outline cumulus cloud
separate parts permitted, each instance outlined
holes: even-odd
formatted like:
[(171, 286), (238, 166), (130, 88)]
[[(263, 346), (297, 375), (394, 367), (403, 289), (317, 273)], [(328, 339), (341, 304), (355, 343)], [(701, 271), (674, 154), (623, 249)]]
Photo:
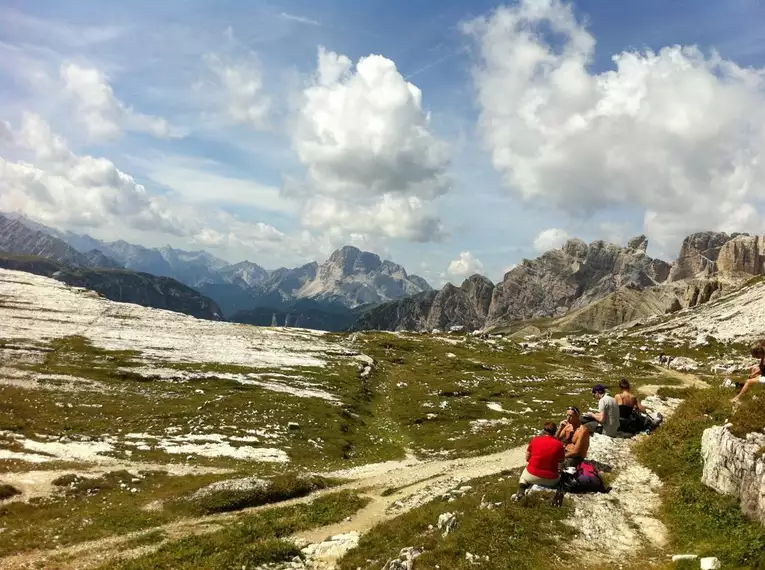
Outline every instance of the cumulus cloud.
[(428, 115), (422, 108), (422, 92), (402, 76), (392, 61), (376, 54), (361, 58), (355, 67), (348, 57), (319, 48), (316, 75), (303, 92), (296, 115), (292, 135), (292, 144), (307, 173), (305, 180), (293, 181), (286, 188), (286, 193), (301, 202), (303, 223), (310, 228), (339, 228), (346, 231), (417, 241), (438, 240), (444, 235), (444, 228), (428, 203), (449, 191), (451, 182), (448, 172), (450, 159), (448, 146), (430, 132)]
[(269, 224), (245, 222), (225, 211), (198, 207), (151, 193), (131, 176), (119, 169), (109, 160), (72, 152), (63, 138), (55, 134), (40, 116), (28, 113), (23, 116), (21, 127), (12, 133), (15, 149), (27, 153), (35, 163), (12, 161), (0, 157), (0, 211), (20, 211), (46, 224), (68, 229), (85, 230), (100, 228), (119, 228), (175, 236), (190, 244), (222, 250), (231, 249), (264, 252), (297, 253), (301, 255), (312, 250), (314, 243), (311, 235), (288, 236)]
[(570, 237), (566, 230), (558, 228), (549, 228), (539, 233), (534, 240), (533, 245), (534, 249), (539, 253), (543, 253), (547, 251), (561, 247)]
[(744, 68), (713, 53), (705, 54), (695, 47), (670, 46), (657, 51), (627, 51), (613, 55), (615, 69), (596, 74), (591, 72), (596, 40), (573, 13), (570, 5), (560, 0), (522, 0), (516, 5), (498, 8), (493, 14), (464, 24), (464, 31), (475, 39), (479, 55), (474, 75), (480, 107), (480, 131), (491, 154), (494, 167), (503, 174), (506, 185), (526, 199), (542, 201), (583, 217), (612, 204), (626, 204), (643, 208), (648, 235), (662, 243), (676, 243), (687, 231), (730, 227), (761, 230), (763, 217), (754, 207), (765, 195), (765, 69)]
[(222, 104), (230, 118), (238, 123), (247, 124), (257, 129), (266, 129), (268, 125), (268, 118), (271, 106), (271, 100), (264, 90), (261, 66), (254, 54), (249, 53), (246, 58), (234, 60), (215, 54), (207, 54), (204, 58), (206, 65), (215, 76), (218, 87), (222, 94)]
[(117, 98), (105, 75), (95, 68), (82, 66), (72, 63), (65, 63), (60, 68), (60, 77), (63, 83), (63, 92), (71, 101), (74, 107), (74, 119), (80, 123), (91, 137), (98, 139), (116, 138), (126, 131), (144, 132), (162, 138), (174, 136), (168, 123), (164, 118), (139, 113)]
[(483, 270), (483, 263), (469, 251), (462, 251), (457, 259), (451, 261), (447, 269), (447, 274), (451, 276), (460, 277), (467, 277), (474, 274), (479, 273)]

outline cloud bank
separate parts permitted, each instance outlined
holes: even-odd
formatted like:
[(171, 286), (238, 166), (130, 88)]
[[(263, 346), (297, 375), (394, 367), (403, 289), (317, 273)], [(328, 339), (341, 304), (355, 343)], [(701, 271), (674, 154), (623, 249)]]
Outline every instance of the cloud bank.
[(765, 70), (740, 67), (714, 53), (706, 54), (695, 47), (668, 46), (656, 52), (625, 51), (612, 56), (615, 69), (598, 73), (591, 72), (596, 40), (575, 16), (570, 5), (559, 0), (523, 0), (516, 5), (499, 8), (490, 15), (464, 24), (463, 30), (474, 39), (478, 55), (474, 76), (480, 110), (479, 128), (496, 170), (503, 174), (505, 186), (525, 199), (549, 205), (582, 218), (615, 204), (627, 204), (644, 209), (646, 233), (663, 245), (674, 244), (689, 232), (701, 229), (763, 230), (762, 217), (756, 206), (765, 196)]

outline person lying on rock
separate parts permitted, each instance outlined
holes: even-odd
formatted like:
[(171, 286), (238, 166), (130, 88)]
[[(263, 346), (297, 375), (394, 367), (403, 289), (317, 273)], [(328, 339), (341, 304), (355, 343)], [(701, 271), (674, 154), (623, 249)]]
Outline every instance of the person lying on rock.
[(738, 395), (730, 401), (736, 404), (740, 402), (741, 397), (755, 384), (765, 384), (765, 340), (761, 340), (756, 346), (752, 348), (751, 353), (752, 357), (759, 359), (759, 363), (751, 368), (749, 377), (741, 389)]
[(599, 425), (602, 426), (602, 433), (610, 437), (617, 437), (619, 428), (619, 407), (615, 399), (607, 393), (606, 387), (601, 384), (597, 384), (592, 389), (592, 394), (598, 401), (598, 412), (584, 416), (585, 426), (593, 433)]
[(564, 469), (571, 467), (578, 467), (585, 458), (589, 448), (590, 436), (590, 431), (582, 424), (580, 410), (574, 406), (567, 407), (567, 419), (561, 422), (556, 432), (555, 437), (560, 440), (564, 446), (565, 452), (565, 459), (563, 465)]
[(557, 486), (560, 480), (560, 464), (564, 461), (565, 453), (563, 445), (555, 436), (556, 425), (549, 421), (544, 423), (542, 434), (531, 439), (527, 449), (526, 456), (527, 464), (519, 480), (519, 491), (513, 496), (513, 500), (517, 500), (524, 496), (529, 487), (536, 485), (553, 488)]

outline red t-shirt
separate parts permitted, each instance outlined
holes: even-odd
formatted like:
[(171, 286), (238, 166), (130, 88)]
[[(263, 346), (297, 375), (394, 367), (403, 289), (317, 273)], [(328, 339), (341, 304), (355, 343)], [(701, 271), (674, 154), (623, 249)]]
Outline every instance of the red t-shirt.
[(559, 463), (563, 462), (565, 458), (565, 452), (563, 444), (553, 436), (549, 435), (542, 435), (533, 438), (529, 444), (528, 449), (530, 456), (528, 464), (526, 468), (529, 473), (537, 477), (548, 479), (555, 479), (559, 477)]

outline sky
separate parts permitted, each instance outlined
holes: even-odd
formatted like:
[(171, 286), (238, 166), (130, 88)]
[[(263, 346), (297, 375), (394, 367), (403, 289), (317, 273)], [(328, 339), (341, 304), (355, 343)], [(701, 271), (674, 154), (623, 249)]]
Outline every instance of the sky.
[(702, 230), (765, 232), (765, 4), (758, 0), (684, 1), (521, 0), (503, 5), (482, 0), (261, 1), (139, 0), (123, 3), (82, 0), (75, 2), (6, 0), (0, 3), (0, 211), (20, 212), (55, 228), (146, 245), (204, 249), (231, 262), (248, 259), (270, 269), (324, 259), (336, 248), (349, 243), (391, 259), (439, 286), (481, 272), (497, 282), (511, 266), (574, 238), (622, 243), (641, 232), (649, 237), (649, 254), (674, 259), (684, 236)]

